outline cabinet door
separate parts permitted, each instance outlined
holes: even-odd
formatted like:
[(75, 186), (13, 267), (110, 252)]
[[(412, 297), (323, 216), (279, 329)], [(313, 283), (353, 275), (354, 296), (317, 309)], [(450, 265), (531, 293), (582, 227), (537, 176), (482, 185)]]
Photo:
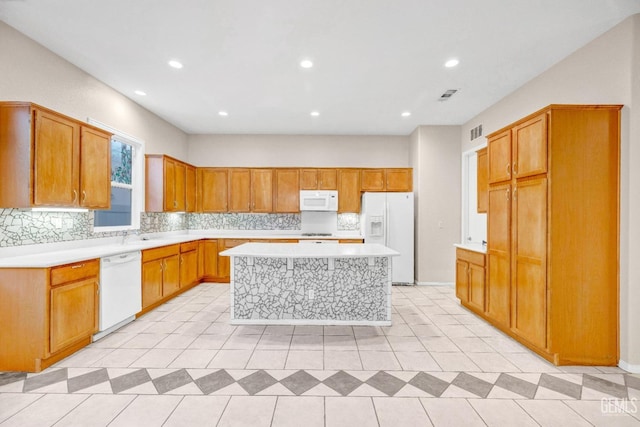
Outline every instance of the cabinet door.
[(475, 307), (478, 311), (483, 312), (485, 311), (485, 294), (486, 272), (484, 266), (481, 266), (471, 263), (469, 265), (469, 304)]
[(228, 170), (215, 168), (199, 168), (197, 173), (198, 179), (197, 187), (198, 191), (198, 212), (227, 212), (228, 208)]
[(174, 210), (178, 212), (186, 212), (186, 164), (179, 162), (175, 162), (175, 195)]
[(252, 212), (267, 213), (273, 212), (273, 170), (269, 169), (251, 169), (251, 179), (252, 189), (251, 187)]
[(162, 299), (163, 275), (163, 262), (162, 258), (157, 260), (142, 263), (142, 307), (143, 309)]
[(318, 169), (317, 174), (318, 178), (317, 187), (320, 190), (337, 190), (337, 169)]
[(80, 126), (75, 122), (52, 113), (36, 110), (35, 117), (36, 122), (35, 131), (33, 175), (34, 188), (33, 193), (33, 204), (37, 206), (77, 206), (79, 201), (79, 156)]
[(468, 271), (469, 265), (467, 262), (456, 259), (456, 295), (460, 300), (462, 302), (468, 302), (469, 294), (469, 276)]
[(412, 175), (412, 169), (408, 168), (398, 168), (394, 169), (385, 169), (385, 187), (386, 191), (393, 192), (408, 192), (412, 191), (413, 178)]
[(198, 281), (198, 250), (192, 250), (180, 254), (180, 287), (190, 286), (194, 284)]
[(487, 213), (488, 195), (488, 162), (487, 147), (477, 151), (477, 213)]
[(513, 202), (512, 225), (513, 229), (512, 296), (512, 327), (515, 332), (540, 348), (546, 348), (546, 292), (546, 256), (547, 234), (547, 182), (546, 177), (532, 180), (519, 181), (513, 192)]
[(111, 183), (110, 148), (111, 146), (110, 135), (89, 128), (81, 127), (80, 152), (80, 206), (95, 209), (109, 209), (111, 197)]
[(318, 173), (320, 172), (316, 169), (300, 169), (300, 190), (313, 190), (318, 189)]
[(72, 283), (51, 288), (50, 295), (51, 299), (50, 316), (50, 352), (55, 353), (78, 341), (91, 336), (97, 329), (97, 312), (98, 308), (97, 295), (97, 278), (93, 277)]
[(241, 169), (233, 168), (229, 170), (229, 188), (228, 192), (229, 196), (229, 212), (250, 212), (251, 208), (251, 169)]
[(511, 180), (511, 130), (507, 130), (499, 134), (495, 135), (488, 139), (488, 149), (489, 183), (496, 183)]
[(547, 170), (547, 115), (544, 113), (513, 128), (513, 163), (512, 167), (513, 175), (519, 178), (545, 173)]
[(218, 240), (206, 240), (201, 242), (200, 247), (200, 255), (202, 259), (202, 267), (201, 276), (206, 279), (210, 279), (218, 277)]
[(511, 221), (511, 192), (510, 185), (502, 185), (489, 188), (488, 242), (488, 260), (489, 278), (487, 286), (487, 293), (486, 310), (488, 315), (504, 327), (510, 327), (510, 243), (511, 237), (510, 233)]
[(163, 164), (164, 162), (164, 211), (168, 212), (177, 211), (176, 190), (176, 162), (170, 159), (165, 158)]
[(300, 188), (299, 187), (300, 177), (298, 169), (275, 169), (275, 207), (274, 211), (278, 213), (295, 213), (300, 212), (299, 199)]
[(338, 212), (343, 213), (347, 212), (358, 213), (360, 212), (360, 171), (356, 169), (340, 169), (338, 172), (338, 206)]
[(385, 191), (385, 169), (363, 169), (361, 172), (361, 191)]
[(163, 259), (163, 275), (162, 296), (165, 297), (169, 296), (177, 292), (180, 287), (180, 259), (179, 254), (177, 254)]
[(186, 165), (185, 174), (185, 212), (196, 212), (196, 168), (190, 165)]

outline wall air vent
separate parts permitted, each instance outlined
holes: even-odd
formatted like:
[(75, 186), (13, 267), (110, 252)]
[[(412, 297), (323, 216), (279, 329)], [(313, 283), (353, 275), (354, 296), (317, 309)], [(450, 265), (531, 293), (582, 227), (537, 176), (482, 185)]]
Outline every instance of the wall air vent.
[(442, 94), (439, 99), (441, 101), (445, 101), (452, 97), (457, 91), (456, 89), (449, 89)]
[(482, 124), (479, 125), (474, 128), (470, 130), (470, 140), (473, 140), (481, 136), (482, 136)]

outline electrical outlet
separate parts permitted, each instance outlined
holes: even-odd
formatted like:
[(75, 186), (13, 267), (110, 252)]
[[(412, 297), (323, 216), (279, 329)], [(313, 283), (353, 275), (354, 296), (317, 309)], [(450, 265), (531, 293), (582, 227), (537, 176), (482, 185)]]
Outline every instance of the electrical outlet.
[(314, 290), (312, 289), (311, 288), (308, 292), (308, 299), (312, 300), (312, 298), (313, 300), (315, 296), (314, 294)]
[(438, 228), (441, 229), (444, 227), (443, 222), (444, 221), (439, 221), (438, 224)]

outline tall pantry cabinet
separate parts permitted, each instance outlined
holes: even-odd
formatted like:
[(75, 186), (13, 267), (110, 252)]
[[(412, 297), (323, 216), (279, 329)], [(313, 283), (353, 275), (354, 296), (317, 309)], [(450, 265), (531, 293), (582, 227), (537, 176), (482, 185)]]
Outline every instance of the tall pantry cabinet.
[(620, 106), (552, 105), (488, 136), (489, 187), (488, 204), (488, 276), (484, 317), (555, 364), (616, 365), (618, 361), (619, 201)]

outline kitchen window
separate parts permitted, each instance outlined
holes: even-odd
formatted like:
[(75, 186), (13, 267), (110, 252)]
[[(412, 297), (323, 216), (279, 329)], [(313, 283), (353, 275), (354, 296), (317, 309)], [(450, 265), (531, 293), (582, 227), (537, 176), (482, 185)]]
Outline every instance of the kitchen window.
[(111, 140), (111, 209), (94, 211), (94, 232), (118, 231), (122, 230), (139, 229), (140, 225), (140, 216), (144, 191), (142, 181), (143, 174), (144, 142), (90, 119), (89, 123), (102, 128), (114, 134)]

